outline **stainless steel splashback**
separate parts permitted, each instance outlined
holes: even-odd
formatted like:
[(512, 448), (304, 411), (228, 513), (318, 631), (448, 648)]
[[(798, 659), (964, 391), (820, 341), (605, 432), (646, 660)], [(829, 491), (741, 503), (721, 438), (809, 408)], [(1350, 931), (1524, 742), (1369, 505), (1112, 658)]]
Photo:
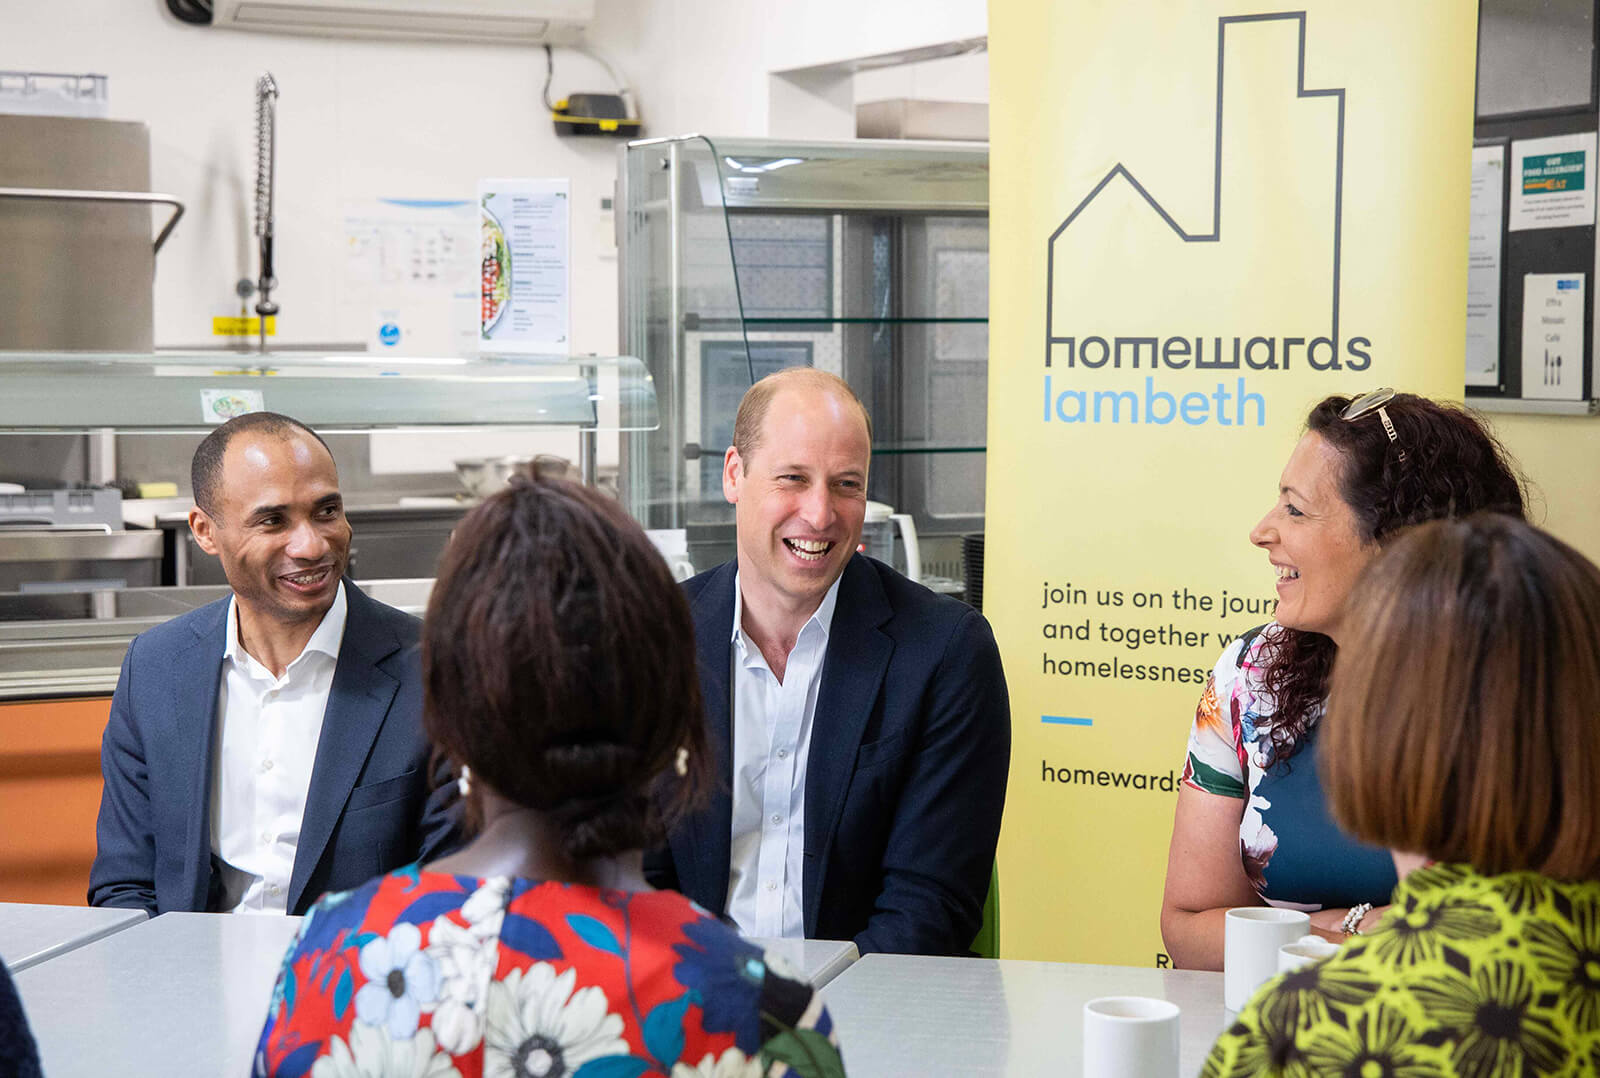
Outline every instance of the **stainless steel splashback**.
[[(153, 345), (153, 284), (154, 264), (152, 208), (146, 204), (102, 204), (82, 201), (0, 198), (0, 350), (100, 350), (149, 351)], [(0, 114), (0, 187), (92, 191), (148, 192), (150, 185), (149, 129), (140, 122)]]

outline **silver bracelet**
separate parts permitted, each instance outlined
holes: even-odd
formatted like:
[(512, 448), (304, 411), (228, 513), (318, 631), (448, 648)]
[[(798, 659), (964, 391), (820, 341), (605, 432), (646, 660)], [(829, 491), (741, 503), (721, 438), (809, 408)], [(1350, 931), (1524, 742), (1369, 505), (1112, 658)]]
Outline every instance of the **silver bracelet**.
[(1362, 902), (1350, 908), (1342, 920), (1341, 929), (1347, 935), (1360, 934), (1359, 923), (1374, 907), (1372, 903)]

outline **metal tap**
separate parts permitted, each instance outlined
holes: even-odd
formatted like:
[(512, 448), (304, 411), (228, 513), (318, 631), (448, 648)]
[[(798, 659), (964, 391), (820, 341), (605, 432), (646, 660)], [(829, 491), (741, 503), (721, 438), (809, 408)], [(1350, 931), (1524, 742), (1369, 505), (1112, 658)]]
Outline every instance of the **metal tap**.
[(256, 86), (256, 169), (254, 219), (253, 231), (259, 246), (259, 272), (255, 310), (258, 316), (260, 351), (266, 353), (267, 318), (278, 313), (280, 307), (271, 298), (271, 292), (277, 284), (273, 266), (275, 162), (275, 118), (278, 87), (270, 73), (265, 73), (258, 80)]

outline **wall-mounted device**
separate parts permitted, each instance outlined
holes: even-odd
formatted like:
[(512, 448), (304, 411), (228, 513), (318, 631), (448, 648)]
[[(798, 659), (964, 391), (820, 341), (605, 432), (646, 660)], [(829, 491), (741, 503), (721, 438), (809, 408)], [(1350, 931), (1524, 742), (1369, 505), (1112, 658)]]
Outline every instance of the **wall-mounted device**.
[(557, 136), (589, 136), (598, 135), (629, 138), (636, 137), (642, 128), (638, 117), (631, 116), (623, 95), (613, 93), (574, 93), (552, 104), (552, 117)]
[(492, 42), (502, 44), (574, 44), (594, 17), (595, 0), (214, 0), (212, 23), (215, 27), (297, 34)]

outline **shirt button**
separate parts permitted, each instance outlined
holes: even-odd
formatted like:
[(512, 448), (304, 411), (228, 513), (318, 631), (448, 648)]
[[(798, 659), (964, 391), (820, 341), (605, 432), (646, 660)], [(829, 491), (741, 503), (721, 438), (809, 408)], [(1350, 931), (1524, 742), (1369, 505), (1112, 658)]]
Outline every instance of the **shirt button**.
[(778, 825), (782, 823), (782, 818), (780, 814), (774, 814), (772, 817), (772, 822), (774, 825)]
[(269, 885), (268, 890), (272, 896), (277, 896), (281, 893), (281, 889), (278, 885), (275, 884)]
[(264, 830), (260, 834), (260, 841), (264, 844), (271, 844), (271, 836), (269, 832)]
[(766, 888), (769, 892), (776, 891), (778, 884), (774, 881), (768, 881)]
[(777, 753), (778, 759), (786, 759), (788, 754), (787, 749), (780, 748)]
[(272, 759), (265, 759), (260, 765), (260, 770), (264, 773), (270, 771), (274, 765)]

